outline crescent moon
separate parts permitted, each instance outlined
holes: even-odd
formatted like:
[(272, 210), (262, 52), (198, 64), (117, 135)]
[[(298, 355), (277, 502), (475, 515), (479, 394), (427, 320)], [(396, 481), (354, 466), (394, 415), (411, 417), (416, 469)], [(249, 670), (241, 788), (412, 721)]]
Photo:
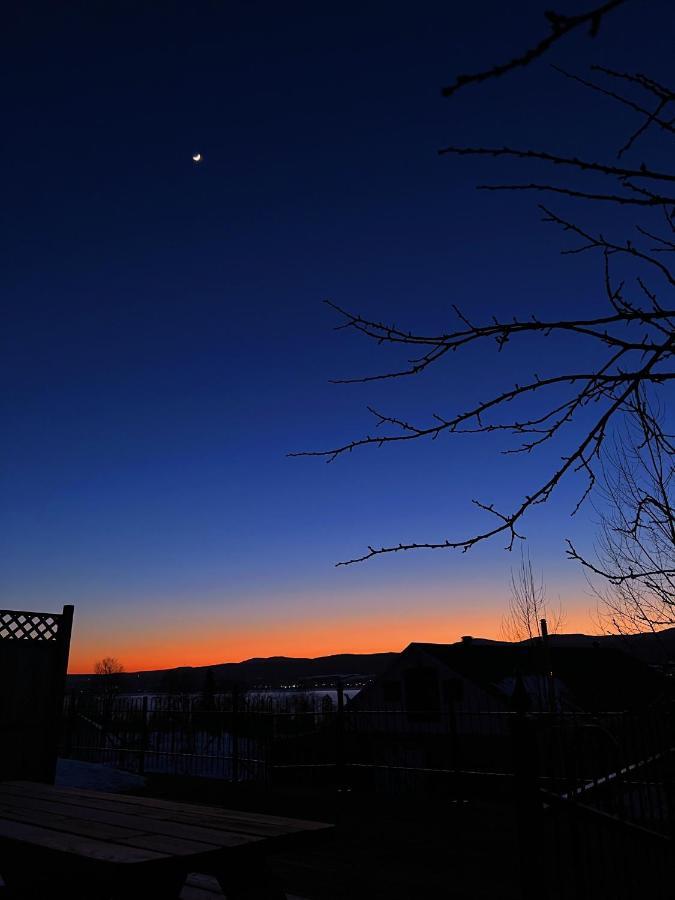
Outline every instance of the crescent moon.
[(201, 162), (202, 158), (202, 153), (198, 153), (192, 156), (192, 160), (195, 162)]

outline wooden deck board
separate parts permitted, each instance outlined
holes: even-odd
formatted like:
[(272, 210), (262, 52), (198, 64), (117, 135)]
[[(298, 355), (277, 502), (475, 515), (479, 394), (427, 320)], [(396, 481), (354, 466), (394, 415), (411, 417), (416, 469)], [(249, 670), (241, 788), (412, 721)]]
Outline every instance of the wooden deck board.
[(71, 833), (61, 832), (31, 824), (4, 819), (0, 819), (0, 838), (16, 844), (28, 844), (57, 852), (74, 854), (89, 859), (110, 863), (135, 863), (165, 860), (169, 858), (166, 854), (151, 850), (132, 847), (89, 838)]
[[(243, 834), (230, 830), (183, 824), (162, 819), (151, 819), (140, 815), (118, 812), (111, 812), (106, 809), (99, 809), (91, 803), (83, 806), (75, 803), (64, 803), (36, 797), (29, 797), (22, 801), (19, 808), (22, 812), (30, 810), (35, 814), (55, 815), (81, 822), (117, 826), (128, 831), (126, 836), (120, 832), (120, 837), (131, 837), (133, 833), (142, 832), (146, 834), (165, 835), (197, 841), (213, 849), (234, 847), (257, 842), (262, 839), (255, 835)], [(117, 839), (111, 836), (112, 842)]]
[[(227, 820), (228, 825), (235, 821), (245, 823), (266, 825), (290, 832), (320, 830), (327, 826), (323, 823), (273, 815), (232, 810), (203, 805), (170, 801), (125, 794), (115, 794), (84, 789), (60, 788), (48, 786), (49, 797), (56, 793), (63, 796), (65, 801), (69, 798), (88, 798), (109, 808), (109, 803), (119, 806), (143, 807), (147, 809), (145, 815), (154, 817), (150, 811), (154, 809), (157, 816), (171, 815), (175, 814), (193, 816), (201, 815), (207, 818), (219, 818)], [(45, 786), (33, 783), (12, 781), (0, 783), (0, 792), (18, 787), (24, 795), (29, 793), (38, 796), (45, 793)]]
[(133, 831), (129, 828), (116, 825), (93, 822), (86, 822), (81, 819), (27, 808), (21, 809), (0, 804), (0, 817), (18, 822), (45, 827), (58, 831), (62, 831), (102, 840), (123, 839), (146, 833), (139, 830)]
[(182, 856), (204, 854), (214, 851), (214, 845), (172, 835), (156, 834), (141, 834), (119, 839), (119, 843), (135, 847), (153, 850), (163, 853)]
[[(0, 782), (0, 846), (2, 871), (12, 884), (38, 889), (51, 884), (58, 892), (91, 883), (92, 896), (104, 886), (114, 885), (116, 890), (176, 890), (185, 874), (196, 869), (225, 877), (233, 865), (233, 880), (244, 878), (266, 896), (270, 885), (265, 855), (331, 830), (333, 825), (205, 807), (136, 797), (120, 799), (117, 795), (17, 782)], [(214, 900), (223, 895), (214, 881), (192, 880), (185, 900)]]

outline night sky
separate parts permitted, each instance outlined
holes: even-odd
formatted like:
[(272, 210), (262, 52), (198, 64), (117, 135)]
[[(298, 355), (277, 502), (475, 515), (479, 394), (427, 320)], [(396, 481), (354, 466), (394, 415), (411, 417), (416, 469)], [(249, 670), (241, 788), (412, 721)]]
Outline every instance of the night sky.
[[(418, 419), (468, 406), (498, 388), (584, 352), (561, 341), (466, 353), (421, 378), (380, 384), (333, 386), (328, 379), (386, 370), (397, 357), (340, 330), (323, 298), (375, 318), (437, 331), (451, 327), (453, 302), (477, 319), (496, 315), (605, 310), (599, 260), (559, 256), (565, 237), (540, 223), (534, 196), (478, 193), (476, 183), (523, 180), (523, 167), (437, 156), (443, 144), (512, 144), (610, 158), (635, 123), (599, 96), (591, 96), (550, 69), (551, 61), (583, 73), (593, 61), (643, 71), (667, 82), (672, 64), (672, 34), (658, 26), (671, 2), (629, 3), (606, 20), (599, 40), (578, 33), (530, 69), (443, 100), (439, 89), (456, 75), (511, 57), (545, 32), (542, 3), (212, 3), (10, 3), (2, 13), (2, 404), (0, 589), (4, 607), (55, 610), (72, 601), (77, 611), (70, 669), (83, 672), (103, 655), (116, 655), (128, 669), (217, 662), (259, 656), (401, 649), (411, 640), (454, 640), (464, 633), (498, 636), (513, 558), (500, 539), (470, 551), (397, 555), (342, 569), (333, 563), (362, 553), (368, 544), (461, 537), (485, 523), (470, 498), (509, 504), (548, 471), (559, 450), (524, 459), (500, 456), (497, 438), (450, 436), (429, 445), (364, 450), (326, 465), (320, 460), (286, 458), (289, 451), (327, 447), (373, 430), (365, 405)], [(567, 630), (589, 629), (592, 600), (580, 571), (564, 557), (564, 537), (591, 546), (594, 514), (591, 507), (569, 519), (581, 483), (571, 483), (524, 523), (532, 562), (567, 608)]]

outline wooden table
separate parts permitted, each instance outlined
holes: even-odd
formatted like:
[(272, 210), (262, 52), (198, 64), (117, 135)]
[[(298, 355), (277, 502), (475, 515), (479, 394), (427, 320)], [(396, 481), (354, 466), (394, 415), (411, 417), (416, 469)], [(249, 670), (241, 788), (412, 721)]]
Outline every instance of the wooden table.
[(286, 896), (268, 871), (265, 856), (289, 846), (300, 846), (332, 829), (329, 824), (87, 790), (61, 788), (28, 782), (0, 782), (0, 873), (14, 896), (90, 900), (120, 898), (177, 898), (188, 873), (199, 872), (216, 876), (228, 900), (275, 900)]

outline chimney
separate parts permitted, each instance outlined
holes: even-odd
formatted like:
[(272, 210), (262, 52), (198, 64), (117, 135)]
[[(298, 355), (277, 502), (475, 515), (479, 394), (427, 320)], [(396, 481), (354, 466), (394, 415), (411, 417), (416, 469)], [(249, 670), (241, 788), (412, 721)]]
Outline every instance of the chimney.
[(469, 635), (466, 635), (461, 637), (461, 641), (463, 645), (467, 646), (471, 645), (473, 641), (473, 637)]

